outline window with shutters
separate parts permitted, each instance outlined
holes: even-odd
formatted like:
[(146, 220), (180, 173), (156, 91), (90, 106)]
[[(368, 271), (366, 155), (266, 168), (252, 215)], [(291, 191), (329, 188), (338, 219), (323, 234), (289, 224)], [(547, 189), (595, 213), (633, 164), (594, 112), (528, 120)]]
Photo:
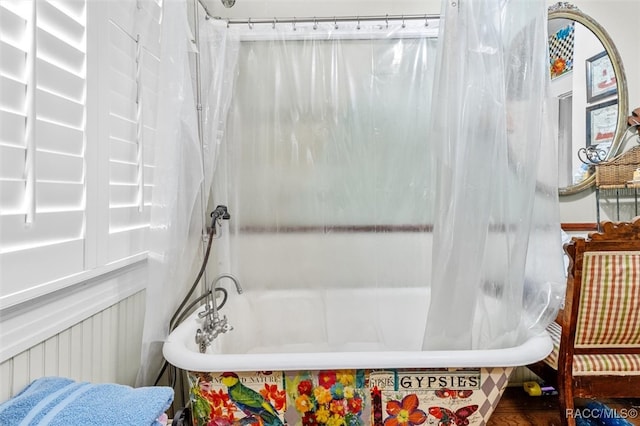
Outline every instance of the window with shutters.
[[(153, 178), (153, 142), (155, 135), (156, 86), (159, 63), (159, 33), (161, 2), (154, 0), (95, 2), (84, 0), (1, 0), (0, 5), (0, 310), (82, 281), (146, 257), (146, 243)], [(95, 27), (88, 28), (87, 22), (95, 23)]]
[(109, 206), (107, 263), (146, 251), (146, 235), (149, 225), (151, 194), (153, 178), (153, 143), (155, 136), (156, 85), (159, 68), (159, 37), (153, 29), (159, 26), (161, 6), (152, 0), (144, 3), (124, 2), (110, 4), (105, 41), (108, 49), (100, 59), (105, 64), (100, 68), (107, 71), (109, 84), (102, 86), (102, 98), (109, 101), (102, 104), (108, 108), (104, 117), (105, 131), (101, 133), (103, 146), (108, 146)]

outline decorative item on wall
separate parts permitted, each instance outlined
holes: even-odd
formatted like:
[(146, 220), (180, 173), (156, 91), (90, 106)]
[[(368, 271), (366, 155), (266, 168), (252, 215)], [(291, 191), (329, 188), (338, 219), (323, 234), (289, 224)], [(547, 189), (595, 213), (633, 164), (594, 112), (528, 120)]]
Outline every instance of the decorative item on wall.
[(609, 101), (603, 102), (586, 108), (586, 146), (598, 145), (599, 149), (604, 149), (608, 150), (614, 138), (618, 120), (618, 111), (617, 98)]
[(574, 41), (575, 37), (575, 22), (572, 22), (561, 28), (549, 36), (550, 75), (552, 79), (556, 78), (573, 70)]
[(612, 95), (617, 93), (617, 82), (616, 77), (611, 60), (605, 50), (585, 60), (586, 62), (586, 74), (587, 96), (587, 102), (591, 103)]

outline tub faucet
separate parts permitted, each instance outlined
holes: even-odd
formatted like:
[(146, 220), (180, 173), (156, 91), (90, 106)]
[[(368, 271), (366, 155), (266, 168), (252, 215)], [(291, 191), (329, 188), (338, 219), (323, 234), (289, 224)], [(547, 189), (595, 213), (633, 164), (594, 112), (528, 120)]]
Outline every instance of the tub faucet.
[[(228, 324), (226, 314), (221, 319), (219, 313), (215, 295), (217, 290), (217, 283), (224, 278), (229, 278), (234, 282), (236, 289), (239, 295), (243, 291), (238, 279), (234, 276), (230, 274), (221, 274), (213, 280), (211, 287), (207, 292), (207, 303), (204, 311), (198, 314), (199, 318), (204, 318), (203, 328), (197, 330), (195, 339), (201, 353), (206, 352), (206, 349), (218, 335), (233, 330), (232, 326)], [(225, 297), (223, 300), (223, 305), (226, 300), (226, 290), (221, 288), (225, 293)]]

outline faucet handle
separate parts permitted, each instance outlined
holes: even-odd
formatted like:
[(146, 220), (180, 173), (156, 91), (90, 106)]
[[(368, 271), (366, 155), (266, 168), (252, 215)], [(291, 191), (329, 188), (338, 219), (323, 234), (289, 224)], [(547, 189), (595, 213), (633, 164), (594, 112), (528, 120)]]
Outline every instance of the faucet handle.
[(204, 318), (209, 315), (210, 310), (209, 305), (205, 305), (205, 309), (204, 311), (198, 312), (198, 316), (200, 319)]

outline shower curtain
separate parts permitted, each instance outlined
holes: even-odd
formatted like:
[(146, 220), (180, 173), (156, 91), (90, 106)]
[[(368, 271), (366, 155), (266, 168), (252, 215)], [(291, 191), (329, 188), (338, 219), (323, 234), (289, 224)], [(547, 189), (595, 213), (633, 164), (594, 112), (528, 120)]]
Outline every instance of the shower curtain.
[[(434, 166), (430, 154), (438, 140), (429, 137), (427, 127), (436, 62), (438, 25), (437, 19), (408, 21), (272, 23), (237, 26), (211, 22), (206, 26), (239, 43), (234, 89), (213, 186), (214, 204), (228, 204), (232, 215), (228, 230), (216, 244), (217, 271), (237, 274), (247, 296), (246, 312), (260, 313), (254, 327), (269, 329), (282, 326), (276, 321), (290, 321), (278, 344), (303, 344), (347, 347), (357, 342), (371, 348), (420, 349), (415, 343), (399, 339), (399, 333), (385, 325), (385, 317), (403, 315), (404, 306), (388, 303), (389, 291), (411, 291), (423, 299), (426, 308), (431, 259), (431, 231), (434, 201)], [(424, 331), (424, 319), (413, 334), (421, 338)]]
[[(546, 7), (544, 1), (516, 0), (501, 2), (464, 0), (442, 3), (443, 21), (434, 96), (439, 106), (431, 116), (430, 133), (440, 141), (434, 154), (438, 158), (436, 216), (434, 223), (434, 245), (440, 248), (434, 255), (430, 307), (424, 342), (425, 349), (502, 347), (520, 341), (526, 333), (543, 329), (555, 316), (564, 293), (564, 277), (561, 260), (561, 238), (555, 162), (557, 146), (546, 106), (549, 84), (546, 35), (547, 19)], [(449, 301), (455, 308), (454, 320), (441, 324), (440, 319), (452, 314), (449, 306), (441, 301)]]
[[(258, 304), (269, 304), (283, 318), (294, 318), (300, 323), (296, 333), (287, 333), (286, 342), (344, 344), (354, 339), (354, 334), (330, 329), (336, 316), (359, 332), (356, 338), (396, 349), (459, 349), (508, 347), (522, 342), (529, 334), (540, 332), (555, 317), (565, 291), (555, 165), (556, 144), (546, 110), (547, 88), (546, 9), (543, 1), (519, 0), (496, 2), (468, 0), (460, 2), (443, 1), (443, 27), (432, 21), (351, 22), (230, 25), (209, 23), (240, 43), (235, 83), (214, 193), (218, 200), (234, 210), (220, 268), (238, 274), (246, 290), (308, 290), (301, 300), (268, 294)], [(385, 329), (385, 317), (403, 315), (403, 306), (388, 304), (389, 292), (401, 292), (408, 288), (425, 289), (428, 317), (424, 323), (410, 326), (424, 336), (421, 348), (393, 342), (395, 332)], [(301, 316), (291, 305), (309, 303), (308, 314)], [(338, 302), (333, 289), (340, 289)]]
[[(202, 67), (202, 145), (197, 144), (197, 123), (188, 52), (190, 48), (185, 9), (165, 1), (164, 25), (163, 88), (156, 175), (164, 177), (154, 195), (151, 270), (143, 346), (142, 382), (150, 383), (168, 327), (168, 319), (188, 286), (199, 258), (199, 241), (203, 226), (200, 190), (208, 196), (207, 212), (219, 204), (228, 205), (232, 220), (225, 221), (214, 245), (209, 267), (210, 277), (226, 271), (238, 276), (246, 292), (264, 292), (261, 301), (297, 325), (297, 332), (282, 337), (289, 342), (349, 343), (354, 333), (391, 350), (490, 348), (515, 345), (528, 335), (542, 330), (554, 317), (565, 293), (554, 160), (556, 149), (546, 114), (546, 12), (543, 1), (515, 0), (504, 2), (466, 0), (443, 3), (444, 20), (431, 20), (282, 23), (231, 25), (215, 20), (201, 20), (199, 45)], [(389, 296), (409, 289), (425, 298), (425, 324), (409, 324), (421, 338), (411, 348), (384, 325), (386, 315), (403, 315), (403, 305), (388, 303)], [(294, 305), (307, 307), (305, 314), (288, 310)], [(268, 317), (255, 326), (268, 326)]]
[[(141, 367), (136, 381), (138, 385), (153, 385), (162, 364), (162, 345), (168, 334), (170, 321), (194, 281), (204, 256), (203, 235), (207, 233), (208, 220), (207, 207), (213, 172), (216, 164), (217, 147), (224, 128), (224, 119), (233, 87), (226, 78), (226, 66), (234, 66), (233, 53), (217, 47), (213, 42), (204, 44), (209, 47), (200, 51), (201, 57), (212, 65), (205, 68), (202, 80), (208, 83), (202, 88), (206, 96), (201, 105), (207, 124), (200, 138), (196, 103), (195, 70), (192, 54), (198, 51), (189, 24), (186, 1), (164, 1), (163, 6), (160, 60), (161, 64), (158, 82), (158, 125), (154, 151), (155, 163), (149, 238), (149, 284), (146, 290), (146, 306), (141, 349)], [(198, 290), (191, 298), (201, 295)]]

